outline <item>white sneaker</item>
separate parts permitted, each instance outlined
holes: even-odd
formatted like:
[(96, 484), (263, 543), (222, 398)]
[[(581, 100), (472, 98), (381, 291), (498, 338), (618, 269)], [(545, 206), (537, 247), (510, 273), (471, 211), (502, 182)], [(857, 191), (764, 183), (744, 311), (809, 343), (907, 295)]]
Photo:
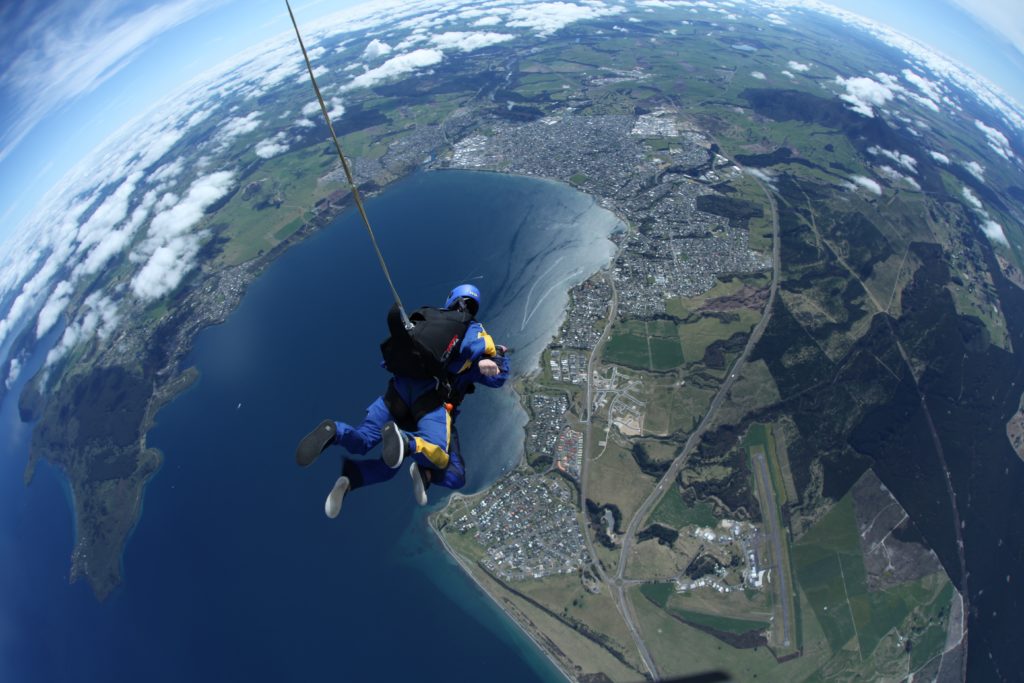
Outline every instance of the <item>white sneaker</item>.
[(340, 476), (325, 501), (325, 513), (327, 517), (333, 519), (337, 517), (340, 511), (344, 497), (351, 486), (348, 477)]
[(424, 506), (428, 503), (426, 491), (427, 484), (423, 473), (416, 462), (414, 460), (410, 465), (409, 470), (410, 476), (413, 482), (413, 487), (414, 497), (419, 506)]
[(397, 469), (403, 461), (406, 448), (406, 438), (404, 434), (393, 421), (388, 421), (382, 429), (382, 459), (391, 469)]

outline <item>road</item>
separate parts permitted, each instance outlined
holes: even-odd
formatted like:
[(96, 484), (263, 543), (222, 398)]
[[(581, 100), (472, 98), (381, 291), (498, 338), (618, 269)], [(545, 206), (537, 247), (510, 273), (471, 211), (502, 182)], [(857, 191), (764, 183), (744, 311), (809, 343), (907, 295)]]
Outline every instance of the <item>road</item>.
[[(622, 539), (622, 548), (614, 582), (610, 583), (620, 612), (626, 621), (648, 668), (655, 681), (660, 677), (634, 623), (635, 619), (632, 605), (624, 590), (624, 572), (638, 528), (647, 517), (668, 486), (672, 485), (706, 430), (710, 426), (750, 353), (762, 336), (770, 321), (781, 275), (781, 266), (778, 211), (774, 197), (764, 184), (757, 181), (771, 206), (773, 236), (772, 257), (772, 278), (769, 297), (762, 317), (752, 332), (744, 349), (733, 365), (696, 430), (688, 438), (683, 449), (633, 516)], [(598, 350), (595, 346), (595, 352), (591, 359), (590, 373)], [(585, 446), (584, 459), (584, 468), (586, 467), (587, 453)], [(585, 471), (581, 475), (585, 482)]]
[(592, 391), (597, 361), (604, 343), (609, 335), (617, 315), (618, 297), (613, 277), (608, 275), (612, 293), (608, 316), (608, 321), (590, 356), (587, 369), (585, 417), (581, 420), (584, 424), (584, 440), (583, 455), (580, 476), (580, 500), (581, 512), (584, 518), (583, 535), (596, 572), (601, 580), (611, 591), (617, 607), (630, 632), (644, 665), (654, 680), (658, 680), (659, 676), (653, 660), (640, 634), (635, 622), (635, 616), (623, 598), (623, 587), (620, 579), (612, 578), (607, 575), (595, 551), (589, 525), (586, 521), (588, 516), (586, 509), (588, 472), (591, 455), (593, 439), (590, 432), (593, 401)]

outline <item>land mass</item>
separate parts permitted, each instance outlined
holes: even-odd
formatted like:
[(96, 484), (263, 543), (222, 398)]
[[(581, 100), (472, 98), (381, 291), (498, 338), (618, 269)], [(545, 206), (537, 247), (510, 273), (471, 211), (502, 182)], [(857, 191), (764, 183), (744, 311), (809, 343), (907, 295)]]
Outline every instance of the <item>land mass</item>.
[[(809, 19), (807, 34), (770, 24), (738, 24), (723, 48), (706, 20), (680, 27), (678, 13), (658, 9), (645, 20), (645, 40), (616, 30), (611, 20), (559, 33), (526, 51), (499, 47), (469, 53), (430, 72), (351, 93), (341, 134), (361, 188), (369, 195), (415, 170), (475, 169), (556, 179), (585, 191), (628, 224), (606, 269), (571, 290), (565, 317), (535, 370), (516, 384), (528, 416), (522, 467), (475, 496), (456, 496), (430, 522), (459, 563), (568, 674), (579, 680), (630, 680), (706, 672), (727, 664), (737, 679), (801, 680), (812, 676), (963, 679), (966, 671), (966, 621), (972, 614), (969, 575), (981, 570), (959, 516), (968, 468), (951, 449), (979, 424), (997, 424), (1004, 450), (1007, 421), (1020, 404), (1008, 385), (1021, 363), (1012, 353), (1022, 305), (1019, 259), (1010, 247), (981, 238), (971, 198), (983, 197), (1008, 224), (1018, 225), (1012, 169), (989, 154), (970, 116), (951, 118), (912, 101), (899, 103), (925, 125), (912, 130), (894, 113), (867, 117), (822, 90), (836, 75), (766, 84), (763, 70), (782, 69), (795, 58), (827, 66), (835, 40), (851, 44), (850, 58), (878, 73), (893, 59)], [(281, 252), (332, 220), (348, 203), (321, 125), (289, 153), (247, 167), (236, 191), (208, 213), (202, 268), (166, 298), (128, 310), (113, 337), (78, 350), (37, 378), (21, 400), (26, 419), (38, 419), (27, 476), (41, 457), (59, 466), (72, 484), (78, 533), (71, 577), (84, 576), (101, 598), (117, 586), (122, 545), (138, 517), (143, 488), (161, 461), (144, 439), (157, 411), (195, 377), (179, 366), (199, 329), (226, 319), (249, 283)], [(936, 147), (966, 159), (985, 153), (986, 183), (934, 155)], [(108, 286), (129, 277), (127, 265), (108, 274)]]

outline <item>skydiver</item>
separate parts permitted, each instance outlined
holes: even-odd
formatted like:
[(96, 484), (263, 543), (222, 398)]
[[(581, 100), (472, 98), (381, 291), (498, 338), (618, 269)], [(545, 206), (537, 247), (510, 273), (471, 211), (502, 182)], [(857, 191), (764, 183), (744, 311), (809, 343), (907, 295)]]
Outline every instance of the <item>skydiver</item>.
[(427, 503), (426, 489), (432, 484), (455, 490), (465, 485), (465, 469), (454, 424), (463, 398), (479, 384), (494, 388), (501, 387), (510, 375), (506, 347), (497, 345), (475, 317), (480, 307), (480, 292), (476, 286), (464, 283), (451, 290), (442, 309), (423, 307), (408, 317), (414, 325), (411, 331), (405, 329), (398, 306), (393, 306), (387, 318), (391, 336), (382, 344), (383, 366), (393, 374), (386, 391), (367, 408), (365, 419), (357, 426), (326, 419), (301, 440), (295, 454), (298, 465), (307, 467), (330, 445), (340, 445), (353, 455), (364, 455), (381, 442), (380, 459), (342, 459), (342, 472), (325, 501), (325, 514), (332, 519), (339, 514), (344, 497), (352, 490), (392, 479), (407, 458), (416, 502), (421, 506)]

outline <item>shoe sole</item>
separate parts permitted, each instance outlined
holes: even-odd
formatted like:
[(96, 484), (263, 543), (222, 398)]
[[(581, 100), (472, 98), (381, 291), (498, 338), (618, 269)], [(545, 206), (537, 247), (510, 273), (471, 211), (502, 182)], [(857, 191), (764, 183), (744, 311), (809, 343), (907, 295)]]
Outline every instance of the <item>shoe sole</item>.
[(394, 422), (389, 422), (384, 427), (382, 431), (382, 459), (386, 465), (392, 469), (397, 469), (401, 464), (404, 458), (404, 453), (405, 447), (403, 440), (402, 433)]
[(296, 451), (296, 461), (299, 466), (305, 467), (313, 463), (333, 440), (337, 429), (335, 423), (330, 420), (325, 420), (301, 440)]
[(421, 506), (427, 505), (427, 495), (422, 476), (419, 470), (417, 462), (411, 462), (409, 469), (410, 476), (413, 482), (414, 497), (417, 503)]
[(349, 481), (345, 476), (339, 477), (325, 501), (325, 515), (329, 518), (333, 519), (337, 517), (340, 512), (345, 495), (349, 489)]

